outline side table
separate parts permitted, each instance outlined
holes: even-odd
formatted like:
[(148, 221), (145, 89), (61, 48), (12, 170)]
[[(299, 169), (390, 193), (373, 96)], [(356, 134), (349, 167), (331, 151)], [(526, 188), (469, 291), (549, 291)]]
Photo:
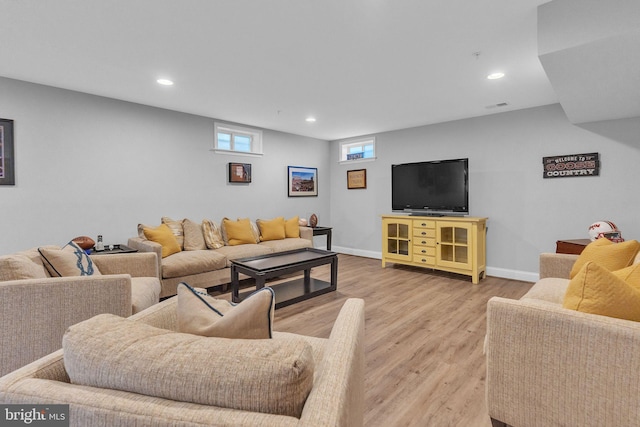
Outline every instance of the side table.
[(329, 227), (317, 226), (313, 228), (312, 227), (313, 232), (313, 236), (322, 235), (326, 235), (326, 248), (329, 252), (331, 250), (332, 228), (333, 227)]
[(584, 249), (591, 241), (590, 239), (574, 239), (572, 240), (558, 240), (556, 243), (556, 253), (573, 254), (580, 255)]

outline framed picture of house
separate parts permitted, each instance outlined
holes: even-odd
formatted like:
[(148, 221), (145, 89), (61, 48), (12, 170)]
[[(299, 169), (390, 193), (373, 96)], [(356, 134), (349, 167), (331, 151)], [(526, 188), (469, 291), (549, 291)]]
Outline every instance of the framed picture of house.
[(228, 163), (228, 179), (229, 183), (251, 183), (252, 179), (251, 168), (251, 164), (239, 163)]
[(0, 185), (15, 185), (14, 156), (14, 141), (13, 120), (5, 119), (0, 119)]
[(294, 166), (288, 166), (288, 197), (293, 197), (318, 196), (317, 168), (302, 167)]
[(347, 189), (366, 189), (366, 169), (361, 169), (357, 170), (347, 170)]

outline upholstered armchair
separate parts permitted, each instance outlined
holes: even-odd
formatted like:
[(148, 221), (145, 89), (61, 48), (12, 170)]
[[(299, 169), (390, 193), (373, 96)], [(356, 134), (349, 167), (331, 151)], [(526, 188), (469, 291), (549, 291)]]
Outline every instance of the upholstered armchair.
[(486, 359), (487, 363), (486, 395), (488, 411), (494, 427), (534, 427), (573, 426), (577, 427), (640, 426), (640, 322), (575, 311), (563, 307), (563, 300), (569, 281), (568, 276), (577, 255), (542, 254), (540, 258), (540, 279), (520, 301), (495, 297), (488, 301), (487, 312)]
[[(125, 317), (159, 302), (160, 285), (158, 277), (156, 255), (151, 253), (118, 254), (93, 256), (92, 260), (101, 272), (101, 276), (51, 277), (47, 275), (37, 250), (34, 249), (0, 257), (0, 346), (0, 377), (62, 347), (62, 337), (69, 326), (102, 313), (110, 313)], [(29, 276), (29, 272), (39, 271), (38, 278), (19, 278)]]

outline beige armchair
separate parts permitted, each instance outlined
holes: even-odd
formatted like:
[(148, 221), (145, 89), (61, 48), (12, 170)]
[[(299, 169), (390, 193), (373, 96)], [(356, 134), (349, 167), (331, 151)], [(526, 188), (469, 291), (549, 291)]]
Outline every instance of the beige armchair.
[[(0, 331), (0, 377), (62, 347), (62, 336), (69, 326), (102, 313), (110, 313), (125, 317), (157, 303), (159, 299), (160, 286), (157, 276), (157, 263), (155, 253), (135, 253), (133, 254), (103, 255), (91, 257), (103, 275), (96, 276), (43, 278), (0, 281), (0, 320), (2, 324)], [(36, 250), (21, 252), (33, 258), (38, 256)]]
[[(145, 395), (119, 390), (71, 384), (65, 368), (62, 349), (40, 359), (0, 379), (0, 404), (70, 404), (70, 426), (152, 426), (156, 427), (173, 426), (192, 427), (209, 425), (234, 427), (251, 426), (359, 427), (363, 425), (364, 402), (364, 302), (360, 299), (348, 299), (340, 311), (328, 339), (305, 337), (293, 334), (274, 332), (273, 340), (287, 341), (304, 339), (311, 347), (315, 366), (312, 388), (305, 401), (300, 417), (219, 407)], [(176, 300), (176, 296), (128, 318), (156, 327), (175, 331), (177, 327)], [(255, 394), (269, 388), (268, 384), (257, 382), (251, 391)], [(162, 388), (163, 372), (156, 372), (154, 378), (158, 387)], [(171, 370), (179, 369), (180, 364), (176, 363)]]
[(640, 323), (563, 309), (562, 302), (568, 283), (568, 274), (577, 255), (542, 254), (540, 258), (540, 279), (520, 301), (495, 297), (488, 301), (486, 355), (487, 366), (486, 395), (488, 412), (494, 426), (532, 427), (573, 426), (579, 427), (640, 426)]

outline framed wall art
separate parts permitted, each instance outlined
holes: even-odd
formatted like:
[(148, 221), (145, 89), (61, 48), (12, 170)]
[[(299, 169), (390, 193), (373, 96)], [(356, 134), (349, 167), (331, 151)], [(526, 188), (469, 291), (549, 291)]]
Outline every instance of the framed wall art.
[(313, 168), (292, 166), (288, 166), (288, 196), (291, 197), (318, 196), (317, 168)]
[(13, 120), (5, 119), (0, 119), (0, 185), (15, 185), (14, 156), (14, 141)]
[(366, 189), (366, 169), (361, 169), (357, 170), (347, 170), (347, 189)]
[(231, 161), (228, 165), (228, 179), (229, 183), (251, 183), (252, 179), (251, 164), (241, 163), (231, 163)]

